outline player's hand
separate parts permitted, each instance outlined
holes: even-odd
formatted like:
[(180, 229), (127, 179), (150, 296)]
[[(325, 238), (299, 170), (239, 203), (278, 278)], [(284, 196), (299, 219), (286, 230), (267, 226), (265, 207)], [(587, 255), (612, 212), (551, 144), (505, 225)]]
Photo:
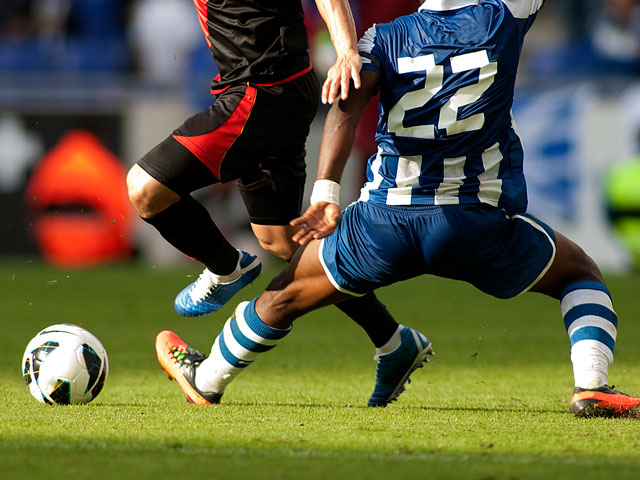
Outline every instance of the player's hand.
[(362, 61), (357, 51), (349, 50), (338, 56), (337, 60), (327, 73), (327, 77), (322, 88), (322, 100), (323, 104), (333, 104), (339, 91), (342, 100), (346, 100), (348, 96), (349, 92), (350, 81), (353, 81), (354, 86), (357, 90), (361, 87), (360, 72), (362, 65)]
[(313, 239), (318, 239), (323, 238), (329, 235), (334, 231), (341, 219), (341, 212), (339, 207), (336, 203), (322, 202), (318, 202), (308, 207), (306, 211), (301, 217), (294, 219), (289, 223), (293, 226), (298, 226), (299, 230), (293, 235), (292, 240), (303, 246), (307, 244)]

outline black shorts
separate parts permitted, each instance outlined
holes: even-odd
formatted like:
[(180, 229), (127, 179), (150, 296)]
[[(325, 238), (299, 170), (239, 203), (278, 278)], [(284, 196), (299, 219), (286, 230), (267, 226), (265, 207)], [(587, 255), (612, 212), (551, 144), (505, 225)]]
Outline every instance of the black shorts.
[(310, 72), (294, 80), (276, 86), (259, 86), (248, 83), (234, 86), (217, 95), (214, 105), (196, 114), (187, 120), (168, 137), (138, 161), (138, 165), (158, 181), (180, 195), (186, 195), (200, 188), (219, 182), (237, 181), (251, 223), (267, 225), (285, 225), (300, 214), (306, 177), (305, 146), (311, 123), (316, 115), (319, 101), (319, 83), (314, 73)]

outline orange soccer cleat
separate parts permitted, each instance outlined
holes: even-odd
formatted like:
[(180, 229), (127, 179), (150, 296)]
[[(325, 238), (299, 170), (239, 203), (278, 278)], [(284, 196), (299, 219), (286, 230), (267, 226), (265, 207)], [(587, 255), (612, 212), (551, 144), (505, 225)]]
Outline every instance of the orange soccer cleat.
[(606, 385), (596, 389), (584, 389), (576, 387), (571, 400), (571, 410), (577, 417), (633, 417), (635, 418), (639, 416), (638, 406), (640, 406), (640, 398), (632, 397), (616, 390), (612, 387)]
[(191, 347), (176, 334), (170, 331), (166, 330), (159, 333), (156, 337), (156, 351), (158, 360), (162, 367), (168, 374), (170, 379), (175, 379), (186, 397), (188, 402), (200, 405), (207, 405), (219, 403), (222, 394), (201, 392), (195, 385), (195, 377), (196, 369), (201, 362), (205, 360), (207, 356)]

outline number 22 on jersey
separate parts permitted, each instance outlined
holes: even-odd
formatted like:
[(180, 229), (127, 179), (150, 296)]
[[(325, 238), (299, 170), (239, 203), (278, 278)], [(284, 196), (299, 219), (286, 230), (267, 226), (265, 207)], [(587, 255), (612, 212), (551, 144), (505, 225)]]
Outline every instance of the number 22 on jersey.
[[(460, 87), (440, 109), (437, 127), (440, 131), (446, 132), (445, 136), (478, 130), (484, 125), (484, 113), (478, 113), (461, 120), (457, 119), (459, 108), (477, 102), (494, 81), (497, 70), (497, 62), (490, 62), (486, 50), (473, 52), (451, 57), (450, 61), (452, 73), (458, 73), (475, 69), (479, 69), (478, 82)], [(425, 71), (425, 82), (423, 88), (406, 93), (392, 108), (388, 117), (388, 131), (399, 136), (430, 139), (435, 138), (435, 124), (404, 127), (404, 121), (406, 112), (413, 109), (424, 107), (443, 87), (444, 69), (443, 65), (436, 65), (433, 53), (414, 57), (404, 57), (398, 58), (398, 72), (402, 74)]]

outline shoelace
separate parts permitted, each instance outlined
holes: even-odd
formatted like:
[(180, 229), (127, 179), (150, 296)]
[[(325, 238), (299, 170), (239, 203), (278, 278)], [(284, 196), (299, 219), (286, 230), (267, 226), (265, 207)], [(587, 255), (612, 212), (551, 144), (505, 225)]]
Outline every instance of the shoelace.
[(172, 356), (176, 362), (180, 365), (185, 365), (189, 364), (193, 365), (197, 365), (203, 361), (206, 357), (205, 355), (198, 351), (189, 347), (188, 347), (186, 351), (178, 347), (172, 347), (171, 352)]
[(189, 294), (194, 302), (198, 302), (205, 299), (212, 292), (216, 289), (218, 285), (213, 282), (210, 275), (208, 270), (205, 269), (199, 276), (197, 280), (193, 284), (192, 288), (190, 289)]
[(606, 392), (608, 393), (612, 393), (621, 395), (626, 396), (631, 396), (629, 395), (619, 391), (615, 390), (615, 385), (611, 385), (610, 387), (609, 385), (609, 391)]
[(172, 347), (170, 351), (173, 358), (176, 363), (180, 364), (186, 354), (186, 352), (182, 350), (177, 347)]

